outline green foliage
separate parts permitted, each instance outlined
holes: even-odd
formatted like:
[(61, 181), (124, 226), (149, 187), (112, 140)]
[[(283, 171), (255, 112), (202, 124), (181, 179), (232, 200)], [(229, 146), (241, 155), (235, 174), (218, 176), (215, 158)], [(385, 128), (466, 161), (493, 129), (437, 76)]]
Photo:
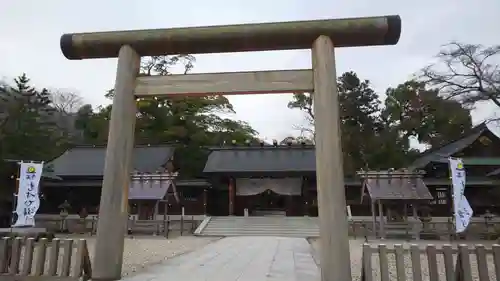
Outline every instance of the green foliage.
[(407, 140), (411, 137), (415, 137), (420, 142), (435, 147), (443, 145), (451, 141), (459, 138), (472, 128), (472, 122), (469, 110), (463, 108), (457, 101), (440, 97), (437, 89), (427, 89), (425, 83), (412, 80), (399, 85), (395, 88), (389, 88), (386, 92), (387, 97), (385, 101), (385, 107), (382, 113), (383, 117), (388, 121), (390, 126), (398, 128), (398, 130), (402, 135), (403, 139)]
[(6, 85), (0, 88), (0, 105), (2, 108), (2, 115), (0, 119), (0, 154), (3, 159), (36, 160), (49, 160), (63, 150), (68, 143), (67, 132), (58, 127), (56, 111), (52, 105), (51, 94), (46, 88), (39, 91), (29, 85), (29, 78), (24, 74), (14, 80), (15, 86)]
[(48, 161), (59, 155), (66, 149), (69, 142), (68, 132), (58, 126), (60, 116), (52, 104), (51, 94), (47, 89), (37, 90), (30, 85), (30, 80), (26, 74), (22, 74), (11, 84), (4, 82), (0, 87), (0, 176), (3, 187), (0, 192), (0, 197), (4, 197), (9, 199), (15, 186), (15, 177), (18, 167), (17, 162), (21, 160), (28, 161)]
[[(344, 160), (344, 170), (346, 174), (353, 174), (360, 169), (383, 169), (404, 167), (418, 155), (418, 151), (410, 148), (410, 138), (416, 138), (419, 142), (432, 146), (440, 146), (463, 135), (472, 125), (469, 111), (463, 108), (458, 102), (440, 97), (437, 90), (426, 88), (424, 83), (413, 81), (408, 81), (394, 88), (389, 88), (386, 92), (387, 98), (383, 106), (377, 93), (372, 89), (368, 80), (360, 80), (355, 72), (348, 72), (341, 75), (337, 81), (339, 93), (340, 114)], [(306, 115), (306, 119), (311, 126), (302, 130), (314, 133), (313, 127), (314, 123), (313, 100), (311, 94), (303, 93), (294, 95), (288, 107), (302, 110)]]
[[(137, 144), (146, 144), (173, 143), (176, 147), (176, 165), (180, 170), (181, 177), (188, 177), (199, 176), (205, 163), (207, 155), (203, 148), (209, 146), (218, 146), (235, 140), (242, 143), (246, 140), (255, 141), (257, 132), (248, 123), (220, 117), (220, 114), (230, 114), (235, 112), (227, 98), (221, 95), (203, 97), (173, 97), (145, 98), (137, 101), (137, 114), (135, 140)], [(91, 144), (106, 143), (108, 130), (108, 122), (111, 111), (111, 105), (99, 108), (94, 114), (91, 105), (85, 105), (77, 113), (76, 126), (82, 130), (83, 142)], [(186, 72), (191, 69), (194, 58), (187, 56), (155, 56), (141, 62), (141, 75), (169, 75), (171, 66), (183, 62)], [(109, 98), (113, 98), (114, 90), (109, 90), (106, 95)]]

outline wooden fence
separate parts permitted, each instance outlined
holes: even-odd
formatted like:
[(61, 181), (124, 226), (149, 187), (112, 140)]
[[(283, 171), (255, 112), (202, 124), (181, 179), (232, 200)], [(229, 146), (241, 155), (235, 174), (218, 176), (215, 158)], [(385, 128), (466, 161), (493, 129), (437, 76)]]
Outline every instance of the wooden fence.
[[(178, 232), (182, 235), (192, 233), (203, 219), (200, 219), (200, 216), (187, 216), (167, 216), (165, 220), (161, 219), (151, 220), (138, 220), (133, 217), (129, 218), (128, 223), (129, 234), (161, 234), (167, 236), (172, 232)], [(42, 227), (52, 232), (59, 233), (88, 233), (92, 235), (96, 233), (97, 229), (97, 223), (98, 219), (96, 217), (92, 217), (84, 219), (78, 218), (43, 218), (37, 219), (37, 227)]]
[(177, 230), (181, 236), (185, 234), (189, 234), (193, 233), (196, 228), (201, 221), (196, 220), (194, 216), (181, 216), (179, 220), (172, 220), (167, 217), (166, 220), (141, 220), (129, 219), (128, 224), (128, 230), (129, 234), (143, 234), (147, 233), (150, 234), (163, 235), (168, 238), (169, 235), (172, 231)]
[[(427, 245), (426, 249), (422, 249), (417, 245), (411, 245), (408, 250), (401, 245), (394, 245), (394, 249), (382, 244), (374, 247), (368, 244), (363, 244), (362, 276), (361, 280), (366, 281), (373, 281), (377, 280), (384, 281), (394, 280), (401, 281), (421, 281), (425, 280), (434, 281), (471, 281), (475, 280), (482, 281), (495, 281), (500, 280), (500, 245), (494, 245), (490, 248), (486, 248), (482, 245), (475, 245), (470, 250), (467, 245), (459, 245), (458, 248), (454, 248), (450, 245), (445, 245), (441, 248), (437, 248), (433, 245)], [(378, 261), (378, 268), (374, 259)], [(422, 260), (422, 255), (427, 257)]]
[[(424, 228), (421, 222), (410, 221), (403, 223), (398, 223), (399, 237), (406, 237), (408, 241), (417, 238), (435, 240), (495, 240), (500, 238), (500, 222), (471, 222), (465, 232), (460, 234), (455, 234), (453, 223), (444, 221), (440, 222), (428, 222)], [(396, 225), (393, 223), (389, 224), (382, 236), (380, 232), (375, 233), (372, 222), (360, 221), (349, 221), (349, 235), (356, 237), (383, 238), (391, 238), (391, 226)], [(418, 235), (415, 236), (414, 229), (419, 229)], [(376, 226), (378, 229), (378, 221)]]
[(82, 239), (76, 240), (68, 239), (62, 240), (58, 239), (54, 239), (50, 242), (45, 238), (40, 239), (38, 242), (33, 238), (16, 237), (16, 238), (5, 237), (0, 240), (0, 281), (7, 280), (14, 281), (56, 280), (60, 281), (73, 280), (87, 280), (91, 278), (91, 265), (86, 240)]

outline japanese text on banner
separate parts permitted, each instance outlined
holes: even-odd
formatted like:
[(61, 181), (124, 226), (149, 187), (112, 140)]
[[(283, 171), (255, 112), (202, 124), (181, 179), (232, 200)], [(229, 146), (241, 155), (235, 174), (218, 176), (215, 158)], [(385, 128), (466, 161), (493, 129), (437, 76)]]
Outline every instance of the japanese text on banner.
[(464, 194), (465, 188), (466, 179), (466, 175), (462, 159), (456, 158), (449, 158), (450, 170), (453, 190), (453, 194), (455, 223), (455, 227), (456, 233), (464, 232), (470, 222), (473, 212), (471, 207)]
[(23, 163), (20, 164), (20, 171), (19, 186), (17, 198), (17, 205), (16, 209), (17, 219), (13, 227), (28, 226), (34, 226), (35, 224), (34, 217), (40, 206), (39, 191), (39, 185), (43, 168), (43, 163)]

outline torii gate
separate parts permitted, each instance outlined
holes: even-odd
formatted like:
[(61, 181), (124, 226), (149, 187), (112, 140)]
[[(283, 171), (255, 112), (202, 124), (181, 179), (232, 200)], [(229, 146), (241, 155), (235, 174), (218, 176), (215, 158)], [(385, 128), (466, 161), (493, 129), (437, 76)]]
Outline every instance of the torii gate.
[[(118, 57), (118, 62), (105, 165), (92, 280), (120, 280), (121, 273), (127, 213), (127, 189), (129, 185), (134, 137), (136, 98), (151, 96), (205, 96), (217, 93), (230, 94), (249, 94), (314, 92), (314, 104), (316, 135), (316, 157), (321, 247), (321, 275), (323, 281), (351, 280), (349, 252), (348, 224), (345, 213), (346, 208), (339, 117), (339, 106), (335, 64), (334, 47), (346, 47), (396, 44), (399, 40), (401, 29), (401, 20), (399, 16), (373, 17), (308, 21), (147, 30), (65, 34), (60, 39), (61, 49), (66, 58), (71, 60)], [(312, 70), (294, 70), (181, 75), (138, 77), (141, 56), (150, 56), (170, 54), (190, 54), (305, 49), (312, 49)]]

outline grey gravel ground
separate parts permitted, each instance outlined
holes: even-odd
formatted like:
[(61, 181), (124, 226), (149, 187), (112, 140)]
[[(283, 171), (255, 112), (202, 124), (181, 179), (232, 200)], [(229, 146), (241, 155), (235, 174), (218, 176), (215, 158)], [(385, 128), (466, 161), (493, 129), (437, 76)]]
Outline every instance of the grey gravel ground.
[[(122, 276), (129, 276), (144, 271), (147, 267), (161, 263), (171, 258), (185, 253), (190, 252), (205, 246), (210, 243), (219, 239), (212, 237), (211, 238), (205, 237), (183, 236), (173, 237), (166, 239), (160, 236), (136, 236), (126, 238), (125, 243), (123, 259)], [(58, 235), (57, 238), (64, 239), (86, 239), (91, 261), (93, 260), (93, 256), (95, 243), (95, 236), (81, 235), (72, 235), (66, 236)], [(61, 249), (59, 259), (59, 268), (62, 268), (62, 256), (64, 251)], [(46, 260), (45, 271), (48, 267), (48, 260)], [(38, 248), (33, 255), (36, 257)], [(22, 257), (20, 267), (23, 266)]]
[[(187, 236), (182, 236), (166, 239), (162, 237), (144, 236), (138, 236), (140, 237), (126, 238), (123, 260), (122, 276), (128, 276), (141, 271), (152, 265), (158, 264), (167, 260), (170, 258), (192, 251), (205, 246), (210, 243), (219, 239), (220, 238), (215, 238)], [(87, 238), (91, 259), (93, 258), (95, 238)]]
[[(362, 247), (364, 240), (350, 240), (350, 252), (352, 276), (355, 281), (360, 280), (362, 253)], [(373, 240), (368, 243), (374, 246), (380, 244), (385, 244), (390, 248), (392, 248), (394, 244), (402, 244), (406, 249), (412, 244), (417, 244), (423, 249), (429, 244), (433, 244), (440, 248), (446, 244), (450, 244), (455, 247), (459, 244), (464, 244), (464, 240), (459, 243), (452, 243), (440, 241), (411, 241), (411, 242), (391, 240)], [(310, 242), (313, 249), (313, 255), (316, 261), (319, 265), (319, 255), (320, 247), (318, 239), (311, 239)], [(397, 280), (394, 255), (389, 255), (390, 276), (390, 280)], [(438, 256), (438, 262), (439, 280), (446, 280), (444, 274), (444, 263), (442, 257)], [(422, 255), (422, 271), (424, 280), (429, 280), (428, 273), (428, 269), (426, 256)], [(406, 276), (406, 280), (413, 281), (411, 273), (411, 262), (409, 258), (405, 256)], [(489, 254), (488, 261), (488, 266), (490, 278), (491, 281), (498, 281), (494, 279), (494, 266), (492, 257)], [(474, 280), (479, 280), (477, 270), (477, 264), (474, 255), (471, 255), (472, 272)], [(372, 263), (374, 266), (374, 280), (380, 280), (378, 266), (379, 262), (375, 255), (372, 259)], [(465, 244), (471, 245), (480, 244), (490, 247), (494, 243), (487, 241), (477, 241), (475, 242), (469, 241)]]

